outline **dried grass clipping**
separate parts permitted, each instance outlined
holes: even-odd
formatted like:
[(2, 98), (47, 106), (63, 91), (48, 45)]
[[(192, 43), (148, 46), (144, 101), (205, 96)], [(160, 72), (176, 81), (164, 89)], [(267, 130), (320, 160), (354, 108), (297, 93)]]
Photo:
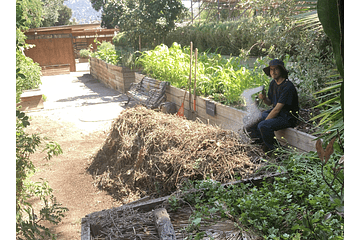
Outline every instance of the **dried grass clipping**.
[(196, 121), (190, 121), (180, 117), (151, 110), (139, 106), (124, 110), (114, 122), (110, 131), (102, 147), (93, 158), (88, 170), (93, 175), (95, 185), (107, 190), (115, 197), (125, 203), (147, 195), (163, 196), (173, 192), (183, 179), (198, 180), (209, 178), (223, 183), (234, 180), (235, 173), (244, 177), (252, 174), (257, 167), (251, 160), (249, 153), (254, 147), (243, 142), (236, 133)]

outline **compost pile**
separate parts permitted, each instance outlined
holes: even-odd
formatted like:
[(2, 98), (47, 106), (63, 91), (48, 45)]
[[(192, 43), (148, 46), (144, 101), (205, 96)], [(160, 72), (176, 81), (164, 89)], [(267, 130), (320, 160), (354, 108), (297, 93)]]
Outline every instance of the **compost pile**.
[(113, 196), (124, 203), (138, 199), (144, 196), (164, 196), (176, 190), (185, 180), (204, 180), (208, 178), (222, 183), (229, 182), (240, 176), (244, 178), (252, 175), (259, 165), (254, 162), (254, 156), (262, 156), (262, 152), (254, 146), (249, 144), (236, 133), (203, 123), (199, 121), (190, 121), (180, 117), (151, 110), (139, 106), (124, 110), (114, 122), (103, 145), (93, 158), (88, 170), (93, 176), (95, 185), (110, 192)]

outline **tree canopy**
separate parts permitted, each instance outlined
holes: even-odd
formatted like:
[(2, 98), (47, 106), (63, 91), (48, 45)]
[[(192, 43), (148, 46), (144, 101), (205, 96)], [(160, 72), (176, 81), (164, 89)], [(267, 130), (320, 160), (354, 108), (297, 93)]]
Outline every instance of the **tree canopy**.
[(98, 11), (101, 9), (103, 10), (101, 27), (112, 28), (118, 27), (122, 31), (130, 31), (156, 38), (163, 35), (172, 30), (175, 26), (175, 21), (184, 13), (186, 9), (180, 0), (137, 0), (133, 1), (127, 0), (115, 1), (109, 0), (105, 1), (97, 0), (90, 0), (94, 9)]

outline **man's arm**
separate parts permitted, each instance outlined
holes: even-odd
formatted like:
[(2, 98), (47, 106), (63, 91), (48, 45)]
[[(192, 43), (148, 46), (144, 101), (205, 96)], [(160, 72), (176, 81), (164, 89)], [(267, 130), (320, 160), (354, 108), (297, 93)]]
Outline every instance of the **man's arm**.
[(275, 116), (279, 116), (278, 115), (285, 104), (281, 103), (277, 103), (276, 105), (269, 114), (265, 120), (271, 119), (277, 117)]

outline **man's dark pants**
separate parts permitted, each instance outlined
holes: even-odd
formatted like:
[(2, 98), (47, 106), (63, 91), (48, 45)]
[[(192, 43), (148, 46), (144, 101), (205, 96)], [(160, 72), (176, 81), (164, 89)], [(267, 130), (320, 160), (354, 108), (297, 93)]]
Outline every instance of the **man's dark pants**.
[(273, 150), (275, 147), (276, 141), (274, 131), (276, 131), (290, 127), (294, 127), (293, 121), (291, 119), (287, 114), (280, 114), (276, 117), (272, 119), (265, 120), (266, 118), (269, 114), (271, 110), (267, 110), (267, 111), (262, 112), (262, 116), (260, 122), (250, 127), (248, 130), (250, 133), (250, 137), (258, 139), (262, 139), (265, 144), (269, 149), (269, 150)]

